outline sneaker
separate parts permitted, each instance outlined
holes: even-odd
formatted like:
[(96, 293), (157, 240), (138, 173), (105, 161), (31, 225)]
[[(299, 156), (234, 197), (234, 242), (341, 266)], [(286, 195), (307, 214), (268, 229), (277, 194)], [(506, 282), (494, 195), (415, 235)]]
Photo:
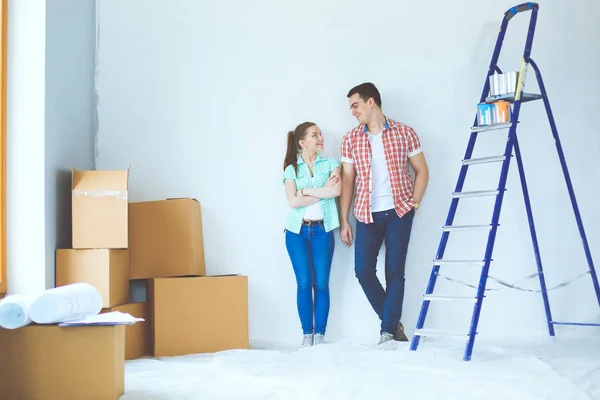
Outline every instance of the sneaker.
[(318, 345), (323, 344), (324, 340), (324, 335), (320, 333), (318, 333), (314, 335), (314, 340), (313, 345)]
[(393, 340), (404, 342), (408, 342), (408, 339), (404, 331), (403, 323), (399, 322), (397, 330), (393, 338), (395, 339)]
[(308, 347), (313, 345), (313, 334), (305, 334), (304, 333), (302, 342), (301, 347)]
[(382, 332), (380, 338), (378, 345), (381, 345), (394, 339), (394, 336), (391, 334), (387, 332)]

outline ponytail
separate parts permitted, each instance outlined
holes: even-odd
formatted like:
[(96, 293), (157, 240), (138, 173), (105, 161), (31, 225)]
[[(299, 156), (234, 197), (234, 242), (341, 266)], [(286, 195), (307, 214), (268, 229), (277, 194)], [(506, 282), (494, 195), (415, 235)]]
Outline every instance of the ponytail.
[(309, 122), (304, 122), (296, 127), (295, 131), (289, 131), (287, 135), (287, 148), (283, 167), (284, 171), (289, 165), (293, 165), (297, 177), (298, 171), (297, 159), (299, 151), (299, 141), (303, 139), (306, 135), (308, 128), (316, 125), (315, 123)]
[(297, 161), (298, 150), (298, 146), (294, 140), (294, 131), (289, 131), (287, 135), (287, 148), (284, 163), (284, 171), (289, 165), (293, 165), (297, 177), (298, 170)]

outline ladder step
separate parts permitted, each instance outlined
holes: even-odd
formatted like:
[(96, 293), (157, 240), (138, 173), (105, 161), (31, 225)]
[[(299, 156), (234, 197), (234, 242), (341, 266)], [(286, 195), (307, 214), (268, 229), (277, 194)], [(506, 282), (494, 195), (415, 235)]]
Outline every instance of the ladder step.
[(600, 327), (600, 323), (588, 323), (568, 322), (558, 322), (552, 321), (551, 323), (554, 325), (568, 325), (579, 326), (583, 326)]
[(443, 226), (443, 232), (460, 231), (483, 230), (491, 230), (492, 226), (493, 225), (458, 225), (454, 226)]
[(465, 165), (471, 165), (488, 163), (501, 162), (505, 160), (507, 156), (501, 155), (500, 156), (496, 156), (477, 158), (468, 159), (462, 160), (462, 164)]
[[(510, 102), (515, 102), (515, 94), (515, 92), (504, 94), (503, 95), (491, 96), (486, 97), (485, 101), (489, 103), (498, 101), (503, 100)], [(523, 103), (536, 100), (542, 99), (543, 96), (541, 94), (533, 93), (521, 93), (521, 102)]]
[(416, 336), (427, 337), (455, 337), (468, 338), (469, 334), (453, 332), (446, 331), (434, 329), (417, 329), (412, 333)]
[(483, 125), (475, 126), (471, 128), (471, 132), (484, 132), (497, 130), (506, 129), (510, 128), (512, 126), (512, 122), (508, 122), (506, 123), (500, 123), (488, 125)]
[(499, 190), (482, 190), (478, 191), (458, 192), (455, 192), (451, 195), (455, 198), (479, 197), (491, 196), (495, 196), (499, 194)]
[(446, 265), (450, 265), (459, 266), (459, 265), (466, 266), (483, 266), (485, 262), (484, 260), (434, 260), (434, 265), (442, 266)]
[(478, 298), (471, 296), (457, 296), (437, 295), (425, 295), (423, 296), (424, 300), (433, 301), (467, 301), (476, 302)]

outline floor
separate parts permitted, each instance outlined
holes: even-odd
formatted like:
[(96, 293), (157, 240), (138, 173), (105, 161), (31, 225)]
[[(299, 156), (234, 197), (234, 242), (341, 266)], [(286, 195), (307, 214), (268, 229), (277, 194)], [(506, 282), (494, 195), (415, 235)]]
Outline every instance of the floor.
[(384, 350), (371, 346), (346, 342), (327, 343), (323, 345), (300, 349), (265, 343), (253, 343), (253, 349), (228, 351), (206, 355), (196, 355), (128, 361), (126, 365), (126, 393), (120, 400), (163, 399), (250, 399), (254, 400), (297, 399), (402, 399), (519, 400), (554, 399), (567, 400), (600, 399), (600, 336), (564, 337), (504, 341), (478, 339), (471, 362), (462, 361), (464, 346), (463, 341), (445, 340), (425, 340), (416, 352), (409, 351), (408, 344), (395, 342), (392, 349)]

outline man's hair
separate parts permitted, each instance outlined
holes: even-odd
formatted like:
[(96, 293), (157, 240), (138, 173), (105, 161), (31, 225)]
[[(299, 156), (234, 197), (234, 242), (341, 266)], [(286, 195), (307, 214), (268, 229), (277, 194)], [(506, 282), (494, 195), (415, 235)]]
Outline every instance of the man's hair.
[(378, 90), (374, 84), (370, 82), (366, 82), (361, 84), (354, 87), (348, 92), (347, 97), (349, 98), (355, 94), (359, 94), (359, 96), (363, 101), (367, 102), (369, 98), (373, 98), (374, 102), (381, 108), (382, 103), (380, 94)]

